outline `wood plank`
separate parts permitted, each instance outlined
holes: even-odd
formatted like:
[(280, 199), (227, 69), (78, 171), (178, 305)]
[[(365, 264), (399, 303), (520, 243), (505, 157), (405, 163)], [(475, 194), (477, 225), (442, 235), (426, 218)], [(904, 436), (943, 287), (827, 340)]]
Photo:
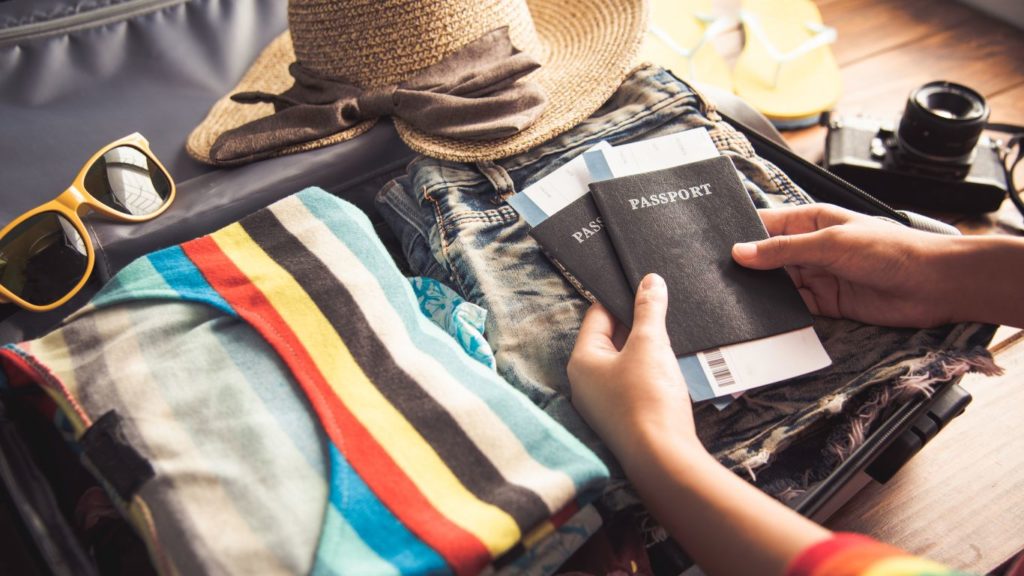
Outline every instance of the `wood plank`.
[(963, 416), (958, 417), (886, 484), (869, 486), (836, 514), (827, 524), (832, 529), (865, 533), (906, 550), (972, 573), (987, 573), (1024, 548), (1024, 433), (1018, 424), (1024, 409), (1024, 339), (1018, 339), (996, 354), (997, 362), (1007, 371), (1004, 376), (993, 378), (970, 375), (962, 382), (975, 398)]
[(995, 354), (1006, 348), (1015, 345), (1019, 345), (1020, 341), (1024, 340), (1024, 330), (1018, 328), (1007, 326), (1000, 326), (993, 338), (988, 350)]
[[(876, 0), (818, 0), (818, 5), (824, 23), (837, 29), (838, 38), (832, 49), (841, 67), (870, 55), (884, 52), (933, 34), (937, 30), (947, 30), (957, 26), (969, 25), (980, 19), (987, 18), (976, 11), (955, 2), (943, 0), (941, 9), (936, 9), (935, 0), (908, 0), (904, 2), (880, 2)], [(734, 63), (743, 45), (743, 35), (738, 22), (739, 0), (721, 0), (715, 3), (715, 14), (737, 19), (737, 24), (733, 30), (722, 35), (715, 46), (730, 64)]]
[(993, 21), (984, 31), (974, 27), (961, 27), (935, 34), (895, 50), (867, 58), (843, 68), (844, 92), (837, 109), (845, 114), (862, 113), (885, 118), (892, 118), (901, 112), (911, 90), (927, 82), (938, 79), (945, 79), (972, 87), (986, 97), (1020, 85), (1024, 76), (1024, 60), (1020, 56), (1024, 51), (1024, 42), (1019, 32), (1005, 25)]
[(934, 34), (936, 30), (948, 30), (958, 26), (967, 26), (986, 18), (979, 13), (956, 2), (929, 0), (908, 0), (901, 2), (882, 2), (875, 0), (836, 0), (828, 3), (818, 2), (824, 23), (837, 28), (838, 36), (833, 51), (840, 66), (852, 63), (874, 54), (884, 53)]
[(1020, 125), (1024, 125), (1024, 77), (1020, 77), (1018, 85), (991, 96), (988, 99), (991, 110), (991, 122), (1012, 123)]

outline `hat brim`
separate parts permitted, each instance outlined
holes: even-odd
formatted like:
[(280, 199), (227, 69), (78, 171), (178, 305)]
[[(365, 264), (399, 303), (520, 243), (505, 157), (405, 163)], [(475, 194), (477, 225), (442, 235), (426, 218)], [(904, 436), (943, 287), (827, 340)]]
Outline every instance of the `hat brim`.
[[(458, 140), (428, 135), (395, 117), (395, 124), (400, 136), (414, 150), (430, 157), (465, 162), (500, 159), (524, 152), (571, 129), (593, 113), (608, 99), (630, 72), (646, 26), (646, 3), (642, 0), (527, 0), (543, 50), (540, 68), (526, 77), (527, 81), (538, 83), (548, 95), (547, 106), (535, 122), (516, 135), (496, 140)], [(189, 136), (186, 148), (191, 156), (207, 164), (228, 165), (210, 158), (210, 149), (219, 136), (226, 131), (273, 113), (271, 104), (240, 104), (225, 96), (214, 105), (207, 116)], [(266, 47), (232, 92), (251, 91), (281, 93), (293, 84), (287, 67), (295, 58), (289, 33), (285, 32)], [(317, 139), (274, 152), (276, 156), (311, 150), (352, 139), (369, 130), (376, 121), (370, 120), (325, 138)], [(259, 157), (236, 159), (229, 164), (245, 164)]]

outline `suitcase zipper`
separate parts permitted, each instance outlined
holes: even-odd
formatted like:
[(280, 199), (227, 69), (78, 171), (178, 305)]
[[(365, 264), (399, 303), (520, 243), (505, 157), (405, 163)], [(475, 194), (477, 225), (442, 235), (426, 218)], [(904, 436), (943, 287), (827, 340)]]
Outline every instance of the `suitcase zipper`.
[(52, 19), (9, 28), (0, 31), (0, 47), (16, 43), (22, 41), (62, 34), (66, 34), (82, 29), (96, 27), (128, 19), (140, 15), (187, 2), (189, 0), (137, 0), (133, 2), (124, 2)]

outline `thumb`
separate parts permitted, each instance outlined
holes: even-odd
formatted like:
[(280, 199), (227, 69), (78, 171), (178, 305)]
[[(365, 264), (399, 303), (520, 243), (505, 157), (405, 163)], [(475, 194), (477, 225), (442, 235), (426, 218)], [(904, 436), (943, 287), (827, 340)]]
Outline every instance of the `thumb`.
[(643, 341), (649, 343), (663, 343), (667, 345), (669, 341), (666, 326), (666, 318), (668, 303), (667, 287), (663, 278), (653, 273), (645, 276), (638, 288), (635, 300), (633, 325), (627, 342)]
[(799, 265), (825, 267), (833, 263), (836, 253), (830, 246), (830, 242), (821, 231), (811, 233), (775, 236), (758, 242), (738, 243), (733, 246), (732, 255), (736, 262), (748, 268), (764, 270), (778, 268), (790, 265)]

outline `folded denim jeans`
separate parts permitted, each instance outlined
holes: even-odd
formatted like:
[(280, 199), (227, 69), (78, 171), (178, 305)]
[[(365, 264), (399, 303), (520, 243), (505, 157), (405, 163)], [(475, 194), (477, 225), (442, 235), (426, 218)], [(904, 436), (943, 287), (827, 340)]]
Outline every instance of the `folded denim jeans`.
[[(473, 357), (420, 311), (420, 306), (449, 310), (462, 302), (445, 303), (442, 289), (417, 300), (361, 211), (319, 189), (310, 189), (279, 202), (213, 234), (142, 257), (121, 271), (91, 302), (42, 339), (0, 347), (0, 391), (45, 394), (52, 403), (38, 403), (63, 429), (113, 500), (134, 523), (160, 573), (474, 574), (484, 570), (546, 573), (544, 567), (568, 556), (600, 523), (589, 504), (602, 490), (608, 471), (590, 451), (497, 376), (483, 358)], [(470, 325), (443, 322), (448, 330), (467, 330), (467, 342), (474, 341)]]
[[(700, 127), (706, 128), (719, 151), (732, 159), (756, 207), (808, 204), (813, 200), (774, 165), (758, 157), (745, 137), (719, 118), (713, 106), (689, 86), (655, 66), (639, 67), (601, 109), (570, 131), (521, 155), (496, 161), (471, 164), (416, 157), (403, 176), (383, 187), (376, 200), (379, 212), (398, 238), (412, 271), (450, 284), (466, 299), (488, 310), (486, 335), (496, 356), (498, 372), (601, 456), (621, 481), (622, 474), (608, 451), (571, 406), (566, 365), (588, 302), (544, 255), (528, 233), (529, 227), (505, 201), (602, 140), (614, 145)], [(825, 370), (748, 393), (721, 412), (704, 403), (694, 410), (699, 434), (707, 447), (728, 467), (751, 474), (776, 460), (788, 446), (817, 441), (821, 454), (785, 474), (765, 475), (772, 483), (762, 487), (777, 495), (792, 495), (807, 487), (810, 479), (821, 479), (860, 443), (861, 431), (904, 394), (913, 394), (977, 367), (991, 367), (991, 358), (984, 349), (994, 328), (975, 324), (945, 326), (927, 330), (890, 329), (818, 317), (814, 326), (834, 363)], [(635, 502), (619, 481), (610, 487), (604, 502), (615, 509)]]

